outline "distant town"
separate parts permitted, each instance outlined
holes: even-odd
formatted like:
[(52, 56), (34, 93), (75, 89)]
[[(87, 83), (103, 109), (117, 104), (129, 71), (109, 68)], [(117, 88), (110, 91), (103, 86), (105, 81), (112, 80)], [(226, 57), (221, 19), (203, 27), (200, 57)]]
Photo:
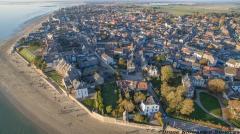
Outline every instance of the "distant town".
[[(210, 13), (202, 14), (198, 12), (188, 15), (183, 15), (179, 16), (160, 11), (154, 8), (132, 5), (102, 5), (84, 5), (67, 8), (63, 8), (50, 15), (48, 21), (44, 22), (38, 31), (30, 33), (27, 37), (20, 39), (12, 51), (19, 53), (29, 64), (29, 66), (34, 66), (45, 74), (49, 79), (52, 84), (58, 87), (59, 92), (65, 92), (76, 99), (88, 109), (92, 112), (96, 112), (101, 116), (138, 124), (143, 124), (162, 127), (163, 129), (168, 126), (179, 129), (184, 130), (188, 128), (200, 128), (195, 131), (214, 130), (239, 130), (240, 126), (240, 14), (232, 12), (228, 13)], [(192, 125), (184, 125), (185, 121)]]

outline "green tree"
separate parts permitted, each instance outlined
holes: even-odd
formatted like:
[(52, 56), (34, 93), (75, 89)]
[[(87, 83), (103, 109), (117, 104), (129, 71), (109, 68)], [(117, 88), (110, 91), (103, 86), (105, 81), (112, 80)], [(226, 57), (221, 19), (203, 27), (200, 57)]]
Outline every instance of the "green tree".
[(159, 63), (165, 61), (166, 59), (164, 55), (158, 55), (154, 57), (154, 60)]
[(193, 100), (189, 99), (185, 99), (182, 103), (182, 107), (180, 111), (181, 114), (186, 115), (190, 115), (195, 109), (194, 110), (194, 105)]
[(112, 106), (110, 105), (106, 107), (106, 111), (109, 115), (112, 111)]
[(120, 107), (122, 107), (128, 112), (132, 112), (134, 110), (135, 106), (131, 101), (125, 99), (120, 103)]
[(95, 94), (95, 108), (99, 111), (103, 113), (104, 109), (103, 98), (102, 97), (101, 92), (99, 89)]
[(200, 60), (199, 63), (199, 64), (203, 65), (207, 65), (208, 64), (208, 60), (204, 58)]
[(138, 113), (136, 114), (134, 114), (134, 116), (133, 120), (136, 122), (143, 123), (145, 118), (143, 118), (145, 117)]
[(208, 81), (208, 86), (209, 90), (215, 92), (220, 93), (225, 91), (226, 89), (226, 85), (224, 80), (220, 79), (212, 79)]
[(164, 65), (161, 69), (161, 80), (164, 81), (168, 82), (171, 77), (172, 79), (173, 75), (173, 71), (171, 66), (167, 65), (165, 67)]
[(139, 92), (136, 92), (134, 95), (134, 99), (135, 103), (140, 103), (140, 102), (145, 100), (146, 98), (146, 97), (143, 93)]

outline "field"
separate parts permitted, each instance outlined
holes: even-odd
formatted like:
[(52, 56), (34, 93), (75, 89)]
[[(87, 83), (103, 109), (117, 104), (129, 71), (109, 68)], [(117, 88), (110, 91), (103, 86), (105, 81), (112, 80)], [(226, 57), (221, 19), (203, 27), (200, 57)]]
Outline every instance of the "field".
[(239, 12), (239, 5), (229, 4), (214, 4), (216, 5), (210, 4), (205, 4), (187, 5), (183, 5), (177, 4), (179, 5), (171, 5), (153, 6), (154, 9), (158, 11), (165, 12), (167, 12), (174, 15), (188, 15), (196, 13), (204, 14), (209, 13), (224, 13)]
[(32, 62), (34, 61), (35, 57), (36, 56), (32, 54), (27, 48), (23, 48), (23, 49), (19, 51), (19, 54), (24, 57), (27, 61), (31, 63)]
[(199, 96), (200, 94), (200, 99), (201, 103), (206, 110), (207, 110), (211, 113), (216, 115), (220, 117), (222, 116), (222, 113), (220, 105), (217, 99), (218, 98), (214, 98), (216, 97), (210, 95), (206, 93), (200, 93)]
[(41, 47), (40, 45), (34, 44), (32, 45), (30, 45), (27, 49), (31, 52), (33, 53)]
[(119, 96), (118, 97), (119, 93), (119, 92), (115, 83), (111, 82), (113, 83), (107, 83), (103, 85), (101, 89), (103, 100), (104, 105), (107, 106), (111, 105), (114, 109), (116, 107)]

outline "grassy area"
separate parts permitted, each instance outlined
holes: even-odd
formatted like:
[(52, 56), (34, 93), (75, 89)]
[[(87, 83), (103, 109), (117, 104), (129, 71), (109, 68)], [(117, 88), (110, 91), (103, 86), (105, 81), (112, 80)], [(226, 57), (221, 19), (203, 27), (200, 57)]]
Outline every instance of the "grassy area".
[(236, 5), (230, 4), (223, 4), (225, 5), (219, 4), (215, 4), (217, 5), (173, 5), (157, 6), (153, 6), (154, 9), (158, 11), (165, 12), (167, 12), (174, 15), (190, 15), (196, 13), (204, 14), (209, 13), (230, 13), (232, 11), (238, 12), (238, 8), (240, 8)]
[(25, 58), (28, 62), (33, 62), (35, 58), (35, 54), (34, 56), (28, 49), (24, 48), (20, 50), (19, 53), (19, 54)]
[(101, 92), (102, 92), (103, 102), (105, 106), (111, 105), (114, 109), (117, 104), (117, 102), (119, 98), (119, 89), (118, 91), (117, 86), (115, 82), (110, 82), (112, 83), (107, 83), (103, 85), (101, 89), (102, 89)]
[(49, 71), (51, 72), (47, 72), (46, 75), (51, 79), (57, 83), (61, 86), (62, 86), (62, 81), (63, 77), (55, 71)]
[(40, 45), (34, 44), (32, 45), (30, 45), (27, 49), (31, 52), (33, 53), (40, 48)]
[(222, 115), (222, 113), (220, 105), (217, 99), (218, 98), (216, 98), (213, 96), (206, 93), (203, 93), (203, 92), (198, 95), (200, 95), (200, 99), (201, 103), (205, 109), (209, 111), (211, 113), (221, 117)]
[(221, 120), (210, 115), (202, 110), (198, 105), (199, 104), (194, 103), (196, 104), (194, 106), (195, 110), (190, 116), (190, 118), (197, 120), (208, 121), (214, 124), (220, 124), (224, 126), (228, 126), (225, 122)]
[(94, 99), (92, 99), (86, 98), (88, 99), (84, 99), (82, 102), (84, 105), (90, 108), (93, 108), (95, 104), (95, 103)]

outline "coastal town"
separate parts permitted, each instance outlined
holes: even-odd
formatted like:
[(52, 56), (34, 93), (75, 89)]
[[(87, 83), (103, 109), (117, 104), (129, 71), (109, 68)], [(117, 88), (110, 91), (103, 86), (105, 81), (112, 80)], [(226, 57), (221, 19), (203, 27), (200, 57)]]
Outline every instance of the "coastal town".
[(42, 24), (38, 31), (30, 33), (27, 37), (20, 39), (12, 51), (20, 54), (29, 64), (29, 66), (34, 66), (41, 71), (49, 78), (51, 83), (57, 87), (60, 92), (62, 91), (73, 97), (91, 111), (97, 113), (101, 116), (138, 124), (144, 124), (164, 128), (168, 126), (183, 130), (189, 130), (189, 126), (181, 125), (187, 122), (202, 131), (206, 130), (219, 130), (230, 131), (239, 130), (240, 126), (240, 25), (240, 16), (236, 13), (212, 13), (204, 14), (196, 13), (192, 15), (175, 16), (165, 12), (161, 12), (154, 8), (142, 6), (114, 5), (84, 5), (68, 8), (63, 8), (51, 14), (48, 20)]

